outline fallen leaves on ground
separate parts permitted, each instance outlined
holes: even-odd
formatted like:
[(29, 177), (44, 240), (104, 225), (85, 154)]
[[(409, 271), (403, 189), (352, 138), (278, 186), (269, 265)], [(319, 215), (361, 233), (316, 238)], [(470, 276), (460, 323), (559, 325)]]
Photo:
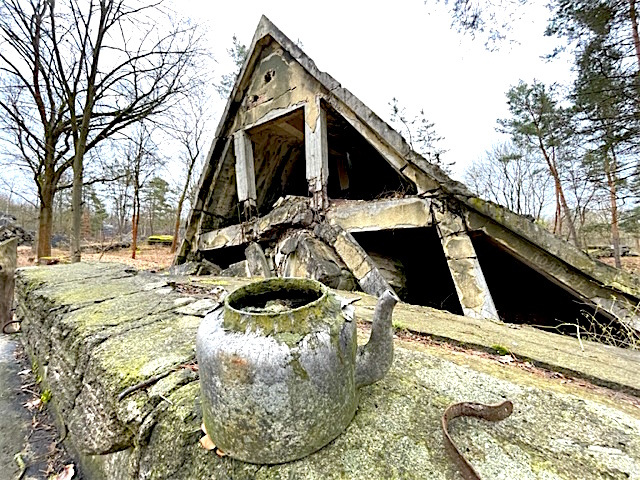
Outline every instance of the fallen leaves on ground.
[(208, 434), (205, 434), (199, 441), (200, 445), (205, 449), (209, 451), (214, 449), (217, 447), (216, 446), (211, 439)]
[[(114, 262), (123, 263), (133, 267), (139, 270), (156, 270), (168, 267), (173, 263), (174, 254), (170, 254), (170, 247), (155, 245), (150, 246), (145, 244), (140, 245), (136, 253), (136, 259), (131, 258), (132, 253), (130, 248), (100, 253), (96, 253), (82, 252), (82, 261), (103, 262)], [(17, 262), (19, 267), (30, 266), (35, 264), (35, 258), (29, 246), (20, 246), (18, 249), (18, 257)], [(61, 249), (53, 248), (51, 255), (52, 257), (59, 258), (61, 262), (68, 261), (69, 253), (68, 249)]]
[(227, 455), (223, 451), (216, 447), (212, 440), (209, 436), (207, 432), (204, 422), (201, 425), (201, 429), (205, 434), (199, 441), (201, 446), (208, 451), (214, 450), (217, 456), (221, 457), (225, 457)]
[(182, 368), (190, 370), (196, 372), (199, 370), (199, 367), (197, 363), (188, 363), (186, 364), (182, 364), (181, 367)]
[(73, 464), (68, 464), (63, 467), (63, 470), (59, 473), (49, 478), (49, 480), (70, 480), (74, 477), (75, 473), (75, 469)]
[(42, 400), (38, 397), (37, 397), (27, 402), (22, 406), (26, 407), (29, 411), (32, 411), (36, 409), (40, 409), (42, 405)]

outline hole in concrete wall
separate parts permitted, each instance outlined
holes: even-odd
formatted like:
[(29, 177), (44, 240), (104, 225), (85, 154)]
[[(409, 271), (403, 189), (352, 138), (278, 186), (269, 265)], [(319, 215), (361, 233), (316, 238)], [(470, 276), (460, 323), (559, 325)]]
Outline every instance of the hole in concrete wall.
[(269, 83), (275, 75), (275, 71), (273, 70), (269, 70), (269, 71), (265, 73), (264, 78), (265, 83)]
[(383, 197), (400, 196), (406, 194), (417, 194), (415, 186), (396, 171), (360, 133), (353, 127), (336, 111), (329, 106), (323, 103), (327, 116), (329, 159), (328, 197), (332, 198), (370, 200)]
[(253, 144), (254, 162), (254, 169), (256, 176), (257, 209), (260, 214), (265, 214), (280, 197), (288, 195), (307, 196), (308, 191), (304, 153), (304, 109), (300, 108), (285, 116), (280, 117), (248, 131)]
[(611, 320), (599, 313), (595, 313), (595, 309), (570, 292), (559, 286), (505, 250), (484, 233), (474, 232), (471, 236), (479, 261), (500, 318), (504, 321), (511, 323), (535, 325), (547, 330), (576, 336), (576, 321), (584, 328), (583, 332), (595, 329), (593, 333), (602, 334), (601, 330), (596, 327), (585, 317), (584, 312), (594, 315), (596, 320), (603, 325), (609, 325)]
[(463, 314), (436, 229), (432, 227), (353, 233), (354, 237), (371, 257), (383, 274), (397, 291), (402, 300), (408, 303), (446, 310), (456, 314)]

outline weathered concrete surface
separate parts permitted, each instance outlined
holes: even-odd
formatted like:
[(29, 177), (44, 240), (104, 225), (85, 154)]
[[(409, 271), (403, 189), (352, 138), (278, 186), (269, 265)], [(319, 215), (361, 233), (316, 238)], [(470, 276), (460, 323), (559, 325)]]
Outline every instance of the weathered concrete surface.
[(306, 230), (298, 230), (282, 237), (276, 246), (274, 261), (278, 276), (285, 277), (303, 277), (315, 279), (330, 287), (345, 290), (356, 290), (357, 281), (347, 267), (334, 250)]
[(230, 246), (239, 245), (253, 241), (262, 241), (275, 238), (281, 230), (298, 227), (302, 228), (309, 227), (313, 221), (313, 213), (308, 199), (301, 197), (286, 197), (281, 199), (274, 205), (274, 209), (264, 216), (245, 223), (241, 225), (234, 225), (218, 230), (207, 232), (200, 235), (198, 243), (200, 249), (204, 251)]
[(14, 287), (15, 283), (14, 276), (17, 263), (17, 252), (18, 238), (14, 237), (0, 243), (0, 331), (3, 333), (8, 333), (7, 328), (12, 321), (13, 317)]
[[(199, 447), (201, 413), (198, 382), (192, 369), (179, 367), (192, 360), (196, 329), (204, 313), (214, 308), (222, 287), (231, 290), (248, 280), (214, 278), (194, 279), (127, 273), (125, 266), (77, 264), (66, 266), (30, 268), (19, 272), (17, 290), (27, 347), (39, 364), (53, 393), (52, 403), (68, 429), (67, 441), (89, 478), (198, 479), (202, 478), (239, 479), (417, 478), (458, 479), (443, 449), (439, 419), (448, 404), (457, 401), (495, 402), (507, 397), (515, 403), (514, 415), (503, 422), (491, 424), (471, 419), (453, 422), (453, 436), (485, 479), (640, 479), (640, 408), (611, 392), (589, 389), (539, 376), (510, 365), (411, 342), (396, 341), (396, 357), (390, 373), (379, 383), (361, 390), (360, 408), (346, 432), (320, 451), (297, 462), (275, 466), (256, 466), (220, 457)], [(627, 385), (638, 390), (638, 353), (585, 344), (585, 355), (562, 337), (529, 329), (511, 329), (502, 324), (458, 317), (426, 308), (397, 305), (393, 322), (414, 327), (482, 345), (496, 343), (517, 352), (533, 342), (532, 354), (548, 365), (558, 364), (560, 356), (578, 370), (582, 362), (603, 364), (598, 374), (616, 385)], [(122, 390), (149, 377), (174, 369), (170, 375), (118, 402), (116, 398)], [(371, 315), (372, 298), (365, 296), (356, 310), (363, 316)], [(518, 345), (507, 343), (518, 337)]]
[[(278, 194), (303, 193), (293, 172), (296, 164), (304, 161), (314, 208), (327, 207), (327, 151), (332, 142), (327, 143), (327, 123), (324, 115), (336, 115), (364, 138), (418, 197), (378, 202), (372, 201), (319, 213), (349, 231), (360, 231), (424, 226), (434, 222), (427, 209), (432, 199), (445, 204), (449, 211), (465, 217), (467, 226), (472, 231), (485, 233), (514, 257), (571, 293), (577, 299), (620, 319), (640, 332), (640, 323), (636, 309), (640, 299), (640, 279), (595, 261), (575, 247), (507, 209), (475, 197), (465, 186), (453, 180), (441, 169), (413, 151), (404, 139), (334, 78), (319, 69), (303, 51), (266, 18), (262, 17), (221, 119), (200, 180), (200, 185), (177, 262), (196, 259), (205, 251), (258, 239), (270, 230), (269, 212), (260, 220), (244, 225), (229, 226), (237, 221), (238, 198), (245, 198), (243, 186), (236, 195), (236, 172), (234, 156), (231, 152), (230, 138), (239, 131), (249, 131), (255, 146), (257, 208), (262, 215), (269, 211)], [(477, 257), (448, 258), (452, 274), (465, 314), (495, 318), (496, 314)], [(303, 109), (305, 114), (298, 128), (285, 119)], [(458, 239), (454, 242), (445, 242), (445, 249), (466, 243), (468, 251), (471, 241)], [(277, 135), (265, 137), (255, 130), (258, 125), (262, 129), (273, 129)], [(360, 284), (374, 285), (378, 280), (375, 272)], [(305, 228), (316, 217), (312, 215), (304, 218)], [(340, 176), (339, 163), (332, 176)], [(277, 140), (283, 131), (287, 141)], [(245, 176), (240, 165), (237, 175)], [(400, 188), (397, 193), (402, 195), (408, 191)], [(338, 152), (346, 158), (348, 151)], [(337, 191), (330, 196), (342, 196)]]
[(350, 232), (377, 231), (387, 229), (424, 227), (432, 224), (432, 218), (429, 200), (411, 197), (409, 198), (389, 199), (373, 201), (348, 201), (334, 202), (325, 214), (329, 223), (338, 225)]
[(591, 258), (579, 249), (525, 218), (514, 213), (505, 208), (477, 198), (466, 199), (477, 211), (467, 209), (464, 213), (467, 226), (470, 231), (480, 231), (488, 235), (491, 239), (524, 263), (547, 278), (560, 285), (580, 299), (601, 309), (640, 332), (640, 320), (637, 309), (638, 299), (640, 295), (640, 277), (610, 266)]
[[(495, 347), (507, 350), (517, 358), (523, 360), (529, 360), (538, 365), (557, 371), (566, 373), (587, 379), (599, 385), (608, 386), (640, 396), (640, 352), (618, 348), (583, 340), (581, 344), (577, 339), (567, 336), (554, 334), (525, 325), (506, 324), (499, 321), (489, 321), (460, 316), (426, 307), (403, 304), (396, 309), (394, 320), (396, 327), (425, 334), (464, 346), (495, 352)], [(375, 298), (366, 295), (343, 292), (346, 297), (362, 299), (356, 304), (356, 315), (361, 319), (370, 320), (375, 307)]]

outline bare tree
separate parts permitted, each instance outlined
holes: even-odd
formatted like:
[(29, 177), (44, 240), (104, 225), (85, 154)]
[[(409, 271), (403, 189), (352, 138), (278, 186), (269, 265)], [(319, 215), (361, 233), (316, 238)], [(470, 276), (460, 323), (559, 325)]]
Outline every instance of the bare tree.
[(127, 168), (130, 173), (131, 183), (133, 191), (132, 202), (132, 259), (136, 258), (138, 231), (140, 223), (141, 207), (141, 193), (149, 181), (155, 174), (156, 169), (161, 163), (161, 159), (158, 154), (156, 145), (152, 138), (152, 133), (147, 130), (146, 125), (142, 124), (137, 127), (133, 136), (129, 139), (125, 155), (126, 161), (128, 165)]
[(56, 80), (57, 74), (50, 46), (49, 2), (44, 0), (25, 2), (18, 0), (0, 0), (0, 106), (5, 156), (12, 162), (25, 165), (30, 172), (36, 185), (39, 204), (38, 242), (37, 257), (46, 257), (51, 255), (50, 241), (52, 230), (54, 195), (61, 177), (72, 165), (68, 111)]
[(533, 152), (526, 149), (521, 149), (510, 143), (495, 146), (492, 150), (488, 151), (483, 158), (473, 163), (464, 173), (465, 181), (479, 196), (504, 206), (521, 215), (529, 215), (537, 220), (541, 218), (542, 210), (547, 206), (551, 180), (547, 172)]
[(424, 157), (430, 162), (449, 172), (454, 162), (445, 162), (442, 157), (446, 151), (437, 145), (445, 138), (438, 135), (435, 129), (435, 124), (427, 119), (425, 112), (422, 108), (418, 114), (411, 117), (407, 112), (405, 107), (401, 106), (397, 99), (393, 98), (389, 104), (391, 109), (390, 122), (393, 127), (402, 135), (412, 149)]
[[(197, 32), (194, 26), (185, 24), (172, 24), (165, 29), (159, 27), (158, 17), (166, 13), (160, 7), (162, 2), (145, 3), (135, 0), (91, 0), (87, 3), (79, 0), (70, 0), (67, 11), (57, 14), (52, 1), (50, 12), (52, 31), (52, 45), (69, 114), (74, 147), (73, 166), (74, 171), (72, 204), (73, 212), (72, 261), (79, 261), (81, 257), (80, 242), (83, 172), (83, 162), (86, 152), (102, 140), (151, 115), (166, 111), (177, 96), (188, 91), (194, 78), (190, 74), (199, 53)], [(55, 28), (58, 19), (70, 19), (59, 28)], [(69, 57), (77, 59), (72, 62), (62, 60)]]
[(197, 177), (194, 171), (201, 156), (204, 145), (205, 137), (211, 116), (206, 107), (209, 99), (198, 96), (194, 96), (185, 106), (183, 113), (176, 117), (173, 132), (181, 147), (181, 159), (185, 172), (184, 183), (179, 195), (171, 249), (171, 253), (176, 252), (180, 228), (182, 212), (185, 201), (187, 199), (192, 177)]
[(2, 47), (0, 69), (4, 79), (0, 107), (6, 114), (17, 146), (16, 153), (31, 169), (38, 186), (41, 205), (39, 256), (50, 254), (51, 214), (54, 194), (63, 172), (73, 166), (73, 226), (72, 261), (80, 261), (80, 232), (82, 211), (82, 190), (86, 153), (106, 139), (124, 131), (131, 125), (151, 115), (158, 115), (170, 109), (197, 81), (196, 64), (201, 54), (197, 29), (192, 22), (177, 22), (173, 20), (174, 14), (162, 7), (162, 1), (149, 3), (138, 0), (71, 0), (61, 3), (50, 0), (0, 0), (0, 28)]

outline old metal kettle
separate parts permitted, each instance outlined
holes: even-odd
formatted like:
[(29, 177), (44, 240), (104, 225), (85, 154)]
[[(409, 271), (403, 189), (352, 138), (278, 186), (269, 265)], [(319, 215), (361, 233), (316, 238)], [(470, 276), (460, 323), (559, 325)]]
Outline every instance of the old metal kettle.
[(206, 316), (198, 330), (196, 346), (199, 369), (204, 423), (213, 442), (228, 455), (247, 462), (265, 464), (283, 463), (303, 457), (321, 448), (340, 434), (349, 424), (356, 412), (358, 400), (357, 389), (382, 379), (392, 365), (393, 353), (392, 311), (398, 299), (391, 290), (383, 292), (376, 306), (370, 340), (365, 346), (357, 347), (354, 307), (315, 280), (295, 278), (275, 278), (253, 283), (237, 290), (226, 298), (223, 306)]

